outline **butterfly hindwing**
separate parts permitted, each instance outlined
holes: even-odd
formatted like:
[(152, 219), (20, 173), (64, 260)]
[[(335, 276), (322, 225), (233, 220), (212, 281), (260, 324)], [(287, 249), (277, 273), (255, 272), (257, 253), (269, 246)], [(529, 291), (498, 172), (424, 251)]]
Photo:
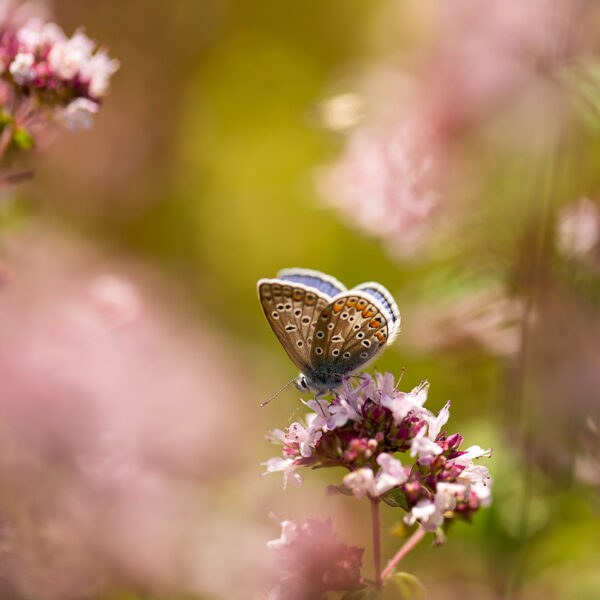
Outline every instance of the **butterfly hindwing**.
[(258, 282), (259, 298), (269, 324), (291, 360), (303, 372), (307, 372), (310, 368), (309, 358), (315, 324), (318, 316), (330, 300), (316, 290), (303, 285), (294, 283), (279, 279), (263, 279)]
[(350, 290), (335, 297), (322, 311), (316, 323), (310, 355), (310, 365), (315, 372), (330, 366), (332, 373), (348, 374), (364, 366), (378, 354), (386, 344), (389, 336), (390, 315), (381, 304), (361, 290)]
[(389, 323), (389, 332), (388, 343), (391, 343), (399, 330), (401, 319), (399, 310), (393, 297), (387, 289), (379, 283), (373, 282), (367, 282), (355, 287), (352, 291), (356, 291), (368, 295), (368, 298), (375, 299), (381, 309), (382, 307)]

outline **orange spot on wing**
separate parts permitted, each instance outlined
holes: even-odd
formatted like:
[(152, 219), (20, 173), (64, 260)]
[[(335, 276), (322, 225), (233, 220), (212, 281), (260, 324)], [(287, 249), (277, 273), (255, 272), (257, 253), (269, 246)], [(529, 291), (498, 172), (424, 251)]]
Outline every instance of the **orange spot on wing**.
[(381, 322), (377, 319), (372, 319), (369, 323), (369, 327), (374, 328), (376, 328), (380, 326)]
[(334, 304), (333, 309), (334, 313), (337, 313), (341, 311), (344, 306), (344, 302), (343, 301), (339, 301)]
[(346, 306), (350, 308), (356, 305), (356, 300), (350, 299), (346, 302)]
[(365, 308), (362, 314), (364, 318), (369, 318), (375, 314), (367, 308)]
[(330, 311), (328, 310), (324, 310), (321, 314), (322, 317), (324, 318), (328, 318), (330, 315)]
[(380, 342), (384, 342), (385, 340), (386, 339), (384, 334), (380, 332), (375, 332), (375, 336), (378, 338)]
[(293, 295), (293, 299), (296, 301), (300, 301), (302, 299), (302, 295), (301, 292), (297, 291), (295, 291)]
[(365, 309), (366, 305), (367, 304), (361, 301), (357, 303), (356, 308), (359, 311), (361, 311)]

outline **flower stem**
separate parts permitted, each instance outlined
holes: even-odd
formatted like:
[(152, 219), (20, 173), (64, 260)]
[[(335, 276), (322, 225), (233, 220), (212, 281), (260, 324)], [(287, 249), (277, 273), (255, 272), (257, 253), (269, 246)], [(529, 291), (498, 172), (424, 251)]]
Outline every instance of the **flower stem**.
[(0, 136), (0, 160), (2, 159), (12, 139), (13, 131), (13, 126), (10, 124), (6, 124)]
[(381, 585), (381, 524), (380, 501), (378, 498), (370, 498), (371, 508), (372, 534), (373, 548), (374, 576), (375, 584), (378, 589)]
[(380, 578), (385, 579), (390, 574), (398, 563), (424, 538), (426, 531), (421, 527), (418, 528), (399, 550), (396, 554), (389, 562), (382, 574)]

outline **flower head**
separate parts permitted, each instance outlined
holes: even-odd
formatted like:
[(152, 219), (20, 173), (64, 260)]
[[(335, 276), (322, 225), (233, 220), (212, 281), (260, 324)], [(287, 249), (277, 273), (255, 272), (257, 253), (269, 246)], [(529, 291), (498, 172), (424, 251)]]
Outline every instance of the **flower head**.
[(347, 591), (359, 588), (361, 581), (360, 569), (362, 565), (363, 549), (339, 542), (333, 532), (330, 519), (324, 522), (310, 518), (306, 523), (300, 525), (293, 521), (285, 520), (281, 523), (282, 531), (280, 538), (268, 542), (267, 546), (277, 561), (279, 581), (269, 597), (288, 600), (302, 600), (306, 598), (320, 598), (326, 591)]
[[(436, 415), (424, 407), (429, 387), (426, 381), (409, 392), (398, 391), (392, 374), (386, 373), (345, 380), (342, 389), (329, 404), (312, 402), (305, 403), (315, 411), (307, 416), (305, 425), (296, 422), (284, 431), (278, 429), (270, 438), (283, 446), (283, 458), (275, 458), (265, 463), (268, 472), (283, 470), (286, 484), (301, 466), (319, 467), (342, 466), (349, 471), (339, 489), (358, 498), (380, 498), (395, 506), (402, 506), (408, 513), (405, 519), (408, 524), (419, 522), (428, 530), (435, 530), (449, 517), (468, 517), (480, 506), (489, 504), (491, 480), (487, 467), (473, 463), (475, 459), (491, 455), (489, 451), (473, 445), (465, 451), (458, 450), (464, 439), (458, 434), (448, 434), (443, 428), (450, 417), (450, 403), (446, 404)], [(413, 465), (399, 459), (398, 454), (404, 452), (414, 459)]]
[(25, 22), (0, 15), (0, 88), (2, 92), (3, 128), (13, 127), (17, 130), (27, 130), (41, 122), (49, 122), (53, 115), (70, 130), (89, 129), (104, 97), (108, 91), (111, 77), (119, 69), (119, 61), (110, 58), (104, 49), (97, 49), (96, 44), (80, 28), (69, 38), (57, 24), (33, 16)]

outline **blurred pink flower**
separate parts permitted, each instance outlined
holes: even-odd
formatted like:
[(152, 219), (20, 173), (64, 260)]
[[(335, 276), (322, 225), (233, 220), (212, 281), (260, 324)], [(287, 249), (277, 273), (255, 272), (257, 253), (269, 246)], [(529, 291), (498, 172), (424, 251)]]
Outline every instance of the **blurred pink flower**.
[(476, 122), (526, 90), (532, 81), (548, 76), (552, 69), (563, 68), (572, 57), (583, 51), (588, 41), (582, 19), (586, 3), (579, 0), (533, 0), (529, 2), (490, 0), (484, 3), (474, 0), (458, 0), (450, 5), (442, 4), (433, 43), (423, 66), (423, 84), (422, 97), (434, 129), (443, 136)]
[(521, 344), (521, 323), (524, 313), (524, 300), (517, 298), (510, 298), (498, 287), (492, 286), (486, 289), (467, 294), (455, 300), (447, 302), (442, 305), (428, 306), (416, 308), (412, 314), (411, 325), (405, 332), (414, 347), (423, 350), (437, 350), (454, 349), (458, 347), (479, 347), (493, 355), (502, 356), (511, 356), (519, 351)]
[(474, 196), (480, 174), (473, 169), (473, 157), (482, 151), (475, 140), (486, 149), (503, 144), (519, 152), (546, 149), (555, 142), (565, 119), (564, 100), (567, 89), (560, 84), (562, 71), (588, 47), (590, 41), (583, 25), (586, 3), (580, 0), (535, 0), (531, 2), (459, 0), (440, 5), (423, 46), (402, 56), (402, 68), (374, 69), (380, 76), (371, 79), (363, 93), (366, 117), (363, 123), (349, 135), (343, 155), (320, 180), (321, 193), (348, 222), (369, 234), (382, 239), (394, 254), (405, 257), (413, 255), (435, 237), (435, 233), (455, 220), (457, 211), (465, 200)]
[(269, 598), (280, 600), (316, 600), (323, 597), (329, 591), (347, 591), (359, 588), (362, 578), (360, 573), (363, 549), (339, 542), (332, 530), (331, 520), (323, 522), (310, 518), (306, 523), (300, 525), (293, 521), (285, 520), (281, 523), (282, 530), (281, 537), (270, 541), (267, 545), (278, 564), (278, 583), (270, 592)]
[(64, 600), (90, 597), (108, 583), (142, 584), (145, 589), (183, 589), (193, 578), (196, 591), (217, 574), (222, 557), (204, 556), (197, 541), (208, 537), (236, 557), (237, 581), (228, 580), (222, 571), (221, 591), (210, 596), (226, 598), (248, 585), (255, 550), (250, 542), (253, 525), (245, 523), (246, 549), (240, 549), (230, 533), (241, 529), (240, 523), (226, 521), (204, 499), (207, 484), (235, 468), (237, 452), (222, 440), (241, 438), (244, 424), (236, 417), (240, 376), (233, 353), (223, 349), (223, 339), (185, 320), (171, 297), (169, 301), (170, 319), (140, 275), (102, 259), (81, 245), (39, 235), (8, 241), (9, 277), (0, 290), (0, 377), (3, 389), (0, 399), (0, 512), (6, 525), (0, 537), (0, 568), (4, 581), (22, 597), (34, 600)]
[(407, 122), (390, 126), (364, 127), (354, 132), (350, 138), (342, 159), (321, 178), (321, 192), (346, 219), (363, 230), (384, 240), (393, 252), (408, 255), (413, 254), (422, 244), (440, 200), (437, 189), (439, 174), (439, 161), (433, 141), (421, 123)]
[(600, 239), (600, 208), (593, 202), (585, 197), (565, 207), (560, 213), (557, 226), (556, 237), (556, 242), (560, 251), (567, 256), (583, 258), (590, 255), (597, 246)]

